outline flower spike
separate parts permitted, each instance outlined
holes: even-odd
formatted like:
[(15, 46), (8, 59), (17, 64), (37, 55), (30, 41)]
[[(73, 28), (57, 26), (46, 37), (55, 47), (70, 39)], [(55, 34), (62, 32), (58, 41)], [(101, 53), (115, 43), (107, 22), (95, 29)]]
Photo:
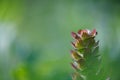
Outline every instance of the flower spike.
[[(91, 31), (86, 29), (82, 30), (80, 29), (77, 33), (73, 32), (71, 34), (74, 40), (75, 41), (71, 42), (72, 46), (73, 46), (74, 50), (69, 51), (71, 52), (71, 56), (73, 60), (73, 63), (71, 63), (72, 67), (76, 70), (75, 75), (77, 71), (77, 75), (79, 72), (79, 76), (83, 76), (83, 73), (86, 78), (90, 76), (92, 73), (88, 73), (88, 74), (84, 71), (88, 71), (86, 70), (90, 71), (87, 69), (92, 69), (92, 67), (97, 63), (98, 65), (97, 60), (98, 62), (98, 58), (97, 58), (99, 46), (98, 45), (99, 41), (96, 41), (95, 38), (97, 34), (97, 31), (95, 29)], [(74, 75), (73, 77), (74, 79), (75, 80), (85, 80), (83, 79), (85, 78), (81, 79), (74, 78)], [(93, 72), (95, 73), (98, 71)]]

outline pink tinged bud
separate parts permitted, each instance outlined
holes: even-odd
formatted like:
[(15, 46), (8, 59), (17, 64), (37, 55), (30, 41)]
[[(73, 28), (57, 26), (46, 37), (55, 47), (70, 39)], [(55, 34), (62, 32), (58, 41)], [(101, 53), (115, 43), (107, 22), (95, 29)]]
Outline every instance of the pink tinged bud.
[(95, 29), (93, 30), (92, 30), (91, 34), (92, 36), (96, 36), (97, 34), (96, 29)]
[(72, 68), (76, 70), (78, 70), (78, 69), (72, 62), (71, 64)]
[(76, 38), (75, 42), (73, 42), (71, 43), (74, 48), (77, 49), (83, 48), (82, 39), (81, 41), (80, 37), (78, 41)]
[(82, 30), (79, 30), (78, 33), (80, 36), (82, 32)]
[(81, 37), (83, 34), (90, 35), (91, 35), (91, 34), (90, 30), (86, 29), (87, 30), (79, 30), (78, 33)]
[(75, 39), (78, 37), (76, 33), (72, 32), (71, 33), (72, 37)]
[(81, 38), (83, 34), (83, 33), (87, 31), (83, 30), (79, 30), (78, 33), (80, 36)]
[(71, 63), (71, 64), (73, 68), (73, 69), (78, 70), (79, 70), (79, 66), (77, 62), (73, 62), (75, 63)]
[(76, 47), (74, 42), (71, 42), (71, 44), (75, 49)]
[(82, 32), (88, 34), (88, 30), (82, 30)]
[(83, 40), (90, 37), (90, 33), (89, 35), (88, 32), (83, 32), (82, 35)]
[(81, 30), (78, 31), (79, 40), (82, 40), (82, 37), (83, 31)]
[(90, 34), (90, 30), (87, 29), (86, 31), (89, 36)]
[(77, 61), (83, 57), (80, 55), (75, 51), (71, 50), (71, 55), (74, 60)]

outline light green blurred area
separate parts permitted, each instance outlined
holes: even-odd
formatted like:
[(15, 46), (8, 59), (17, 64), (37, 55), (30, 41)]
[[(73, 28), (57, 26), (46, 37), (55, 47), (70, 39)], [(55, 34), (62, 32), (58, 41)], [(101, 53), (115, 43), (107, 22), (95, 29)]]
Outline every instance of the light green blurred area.
[(100, 52), (103, 59), (102, 63), (105, 68), (105, 73), (109, 73), (110, 77), (112, 74), (113, 80), (120, 80), (119, 74), (120, 75), (119, 69), (120, 65), (119, 61), (120, 59), (120, 49), (119, 51), (120, 45), (120, 35), (119, 37), (120, 31), (120, 2), (116, 0), (101, 0), (96, 1), (92, 0), (87, 1), (81, 0), (1, 0), (0, 3), (0, 80), (71, 80), (71, 76), (73, 71), (70, 64), (72, 60), (69, 53), (69, 50), (72, 49), (70, 42), (72, 39), (70, 33), (70, 32), (74, 31), (77, 32), (77, 30), (82, 29), (89, 29), (91, 30), (95, 28), (98, 32), (97, 40), (101, 41), (100, 42)]

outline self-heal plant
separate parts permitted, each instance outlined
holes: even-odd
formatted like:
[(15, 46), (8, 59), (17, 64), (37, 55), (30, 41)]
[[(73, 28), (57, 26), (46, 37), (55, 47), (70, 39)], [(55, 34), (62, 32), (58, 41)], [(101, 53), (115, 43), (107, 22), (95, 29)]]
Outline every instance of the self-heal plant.
[(71, 50), (71, 52), (72, 60), (73, 60), (71, 64), (75, 71), (74, 72), (72, 76), (72, 79), (75, 80), (100, 80), (98, 79), (99, 75), (99, 70), (100, 72), (99, 68), (100, 60), (98, 52), (99, 47), (98, 45), (99, 41), (96, 41), (95, 38), (97, 34), (96, 30), (95, 29), (91, 31), (86, 29), (84, 30), (79, 30), (77, 33), (73, 32), (71, 34), (74, 40), (75, 41), (71, 42), (72, 46), (73, 46), (73, 50)]

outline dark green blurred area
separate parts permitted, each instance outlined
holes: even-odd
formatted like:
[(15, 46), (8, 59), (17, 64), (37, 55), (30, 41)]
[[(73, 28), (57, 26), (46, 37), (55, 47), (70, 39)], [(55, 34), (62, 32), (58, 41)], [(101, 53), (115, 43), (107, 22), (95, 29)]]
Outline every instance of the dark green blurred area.
[(120, 1), (118, 0), (0, 0), (0, 80), (71, 80), (71, 75), (73, 71), (71, 67), (70, 63), (72, 60), (69, 53), (69, 50), (72, 49), (70, 42), (72, 39), (70, 33), (70, 32), (74, 31), (77, 32), (77, 30), (82, 29), (89, 29), (91, 30), (95, 28), (98, 32), (97, 40), (101, 41), (100, 42), (100, 52), (103, 59), (102, 60), (102, 65), (105, 69), (105, 73), (110, 75), (109, 76), (113, 79), (111, 80), (120, 80), (120, 70), (119, 72), (120, 66), (120, 30)]

